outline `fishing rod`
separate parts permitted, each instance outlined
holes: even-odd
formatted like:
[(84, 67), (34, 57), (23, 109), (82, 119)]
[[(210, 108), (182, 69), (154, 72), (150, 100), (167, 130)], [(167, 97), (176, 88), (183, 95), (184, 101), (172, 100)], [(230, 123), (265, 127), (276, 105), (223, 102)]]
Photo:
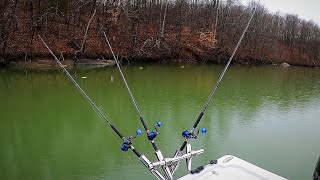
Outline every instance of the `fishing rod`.
[[(155, 140), (155, 139), (159, 133), (157, 127), (161, 127), (162, 123), (160, 121), (158, 122), (154, 125), (155, 131), (150, 131), (145, 120), (144, 119), (140, 109), (129, 86), (123, 73), (121, 69), (120, 64), (116, 56), (104, 31), (103, 34), (112, 53), (114, 59), (117, 65), (117, 67), (119, 71), (127, 89), (131, 99), (134, 105), (140, 120), (146, 132), (146, 134), (148, 139), (151, 143), (155, 151), (155, 153), (159, 161), (161, 161), (165, 158), (164, 157), (162, 153), (158, 148), (156, 145)], [(164, 171), (167, 178), (172, 179), (173, 179), (172, 173), (171, 173), (169, 168), (166, 166), (162, 166), (163, 171)]]
[(152, 163), (147, 159), (145, 155), (141, 154), (136, 150), (132, 144), (134, 139), (142, 133), (140, 129), (136, 131), (136, 136), (129, 136), (128, 138), (122, 135), (122, 134), (111, 122), (102, 112), (95, 104), (91, 99), (84, 91), (80, 86), (70, 74), (62, 64), (49, 47), (45, 42), (39, 34), (38, 36), (43, 43), (45, 45), (49, 52), (54, 58), (58, 64), (63, 70), (64, 72), (69, 78), (73, 84), (74, 84), (81, 94), (88, 102), (95, 111), (108, 123), (111, 128), (119, 137), (122, 141), (121, 150), (124, 151), (128, 151), (130, 148), (139, 159), (148, 169), (154, 176), (161, 180), (165, 180), (165, 176), (164, 178), (161, 173), (159, 173), (156, 167), (154, 167)]
[[(202, 134), (206, 133), (206, 129), (205, 128), (201, 128), (197, 130), (196, 129), (202, 118), (209, 104), (212, 100), (229, 66), (237, 50), (240, 45), (243, 38), (252, 20), (256, 10), (256, 8), (255, 7), (250, 18), (235, 48), (227, 63), (218, 80), (213, 88), (204, 105), (200, 113), (194, 123), (190, 131), (186, 130), (182, 132), (182, 135), (185, 139), (183, 143), (179, 149), (176, 152), (173, 157), (175, 157), (180, 156), (185, 147), (187, 146), (187, 152), (191, 151), (191, 147), (190, 143), (188, 146), (188, 144), (189, 139), (196, 139), (200, 131)], [(174, 172), (177, 168), (179, 164), (179, 161), (171, 166), (171, 171)], [(190, 170), (191, 166), (191, 162), (188, 162), (188, 159), (186, 164), (190, 164), (190, 165), (187, 165), (188, 170)]]

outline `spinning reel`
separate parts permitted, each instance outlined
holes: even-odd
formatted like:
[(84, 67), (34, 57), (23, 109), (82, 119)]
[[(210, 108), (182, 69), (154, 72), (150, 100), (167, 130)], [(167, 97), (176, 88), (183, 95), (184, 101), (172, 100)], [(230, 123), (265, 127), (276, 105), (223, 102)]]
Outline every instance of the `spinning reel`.
[[(130, 148), (132, 144), (132, 141), (136, 138), (142, 134), (142, 131), (138, 129), (137, 131), (136, 129), (136, 135), (134, 136), (130, 136), (127, 138), (125, 138), (124, 137), (123, 142), (121, 146), (121, 150), (124, 151), (128, 151)], [(155, 139), (159, 133), (159, 132), (157, 127), (161, 127), (162, 126), (162, 122), (158, 121), (160, 122), (158, 122), (154, 125), (155, 131), (149, 132), (147, 135), (148, 139), (151, 141)]]
[(207, 131), (206, 128), (199, 128), (195, 134), (193, 131), (190, 131), (186, 130), (182, 132), (182, 136), (188, 139), (192, 138), (197, 139), (197, 137), (201, 131), (202, 134), (206, 134)]
[(134, 136), (130, 136), (127, 138), (123, 138), (123, 142), (121, 146), (121, 150), (124, 151), (128, 151), (128, 148), (129, 150), (132, 144), (133, 139), (134, 139), (141, 135), (142, 133), (142, 131), (138, 129), (137, 131), (136, 129), (136, 135)]
[(158, 122), (154, 125), (155, 131), (149, 132), (147, 136), (150, 141), (154, 140), (157, 136), (159, 133), (158, 129), (157, 128), (157, 127), (161, 127), (162, 126), (162, 122), (160, 121)]

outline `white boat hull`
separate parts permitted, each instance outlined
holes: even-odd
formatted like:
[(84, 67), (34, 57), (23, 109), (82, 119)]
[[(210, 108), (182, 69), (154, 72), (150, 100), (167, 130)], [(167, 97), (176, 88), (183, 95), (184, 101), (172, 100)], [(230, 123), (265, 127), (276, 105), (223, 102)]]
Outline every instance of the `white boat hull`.
[(216, 164), (211, 164), (205, 165), (201, 171), (197, 173), (191, 174), (191, 173), (180, 178), (179, 180), (287, 180), (284, 178), (266, 170), (252, 164), (234, 156), (227, 155), (218, 159)]

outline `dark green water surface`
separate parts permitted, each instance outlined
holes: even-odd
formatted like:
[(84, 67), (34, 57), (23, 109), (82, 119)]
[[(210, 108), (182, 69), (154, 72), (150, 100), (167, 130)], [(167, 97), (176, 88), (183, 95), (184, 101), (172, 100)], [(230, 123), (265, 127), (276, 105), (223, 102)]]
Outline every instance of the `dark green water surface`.
[[(60, 71), (26, 71), (0, 70), (0, 179), (131, 179), (155, 179), (144, 167), (131, 151), (125, 152), (120, 151), (120, 140), (88, 104), (65, 75)], [(221, 84), (199, 127), (207, 127), (208, 133), (193, 141), (193, 149), (205, 148), (205, 153), (195, 158), (193, 168), (227, 154), (232, 154), (275, 173), (290, 179), (301, 180), (311, 180), (314, 167), (320, 153), (320, 69), (299, 67), (259, 66), (255, 67), (232, 65)], [(182, 143), (181, 131), (191, 128), (213, 86), (224, 66), (210, 65), (187, 65), (183, 68), (179, 65), (143, 65), (143, 70), (138, 66), (131, 66), (123, 69), (129, 83), (147, 123), (150, 127), (159, 120), (164, 123), (160, 130), (160, 134), (156, 140), (158, 146), (166, 156), (172, 156), (174, 152)], [(72, 71), (71, 73), (87, 93), (119, 130), (127, 136), (134, 135), (136, 129), (143, 129), (117, 69), (110, 68), (82, 71)], [(144, 135), (134, 141), (134, 146), (152, 160), (156, 159), (151, 145)], [(182, 176), (185, 172), (184, 160), (174, 178)], [(87, 79), (80, 78), (85, 75)]]

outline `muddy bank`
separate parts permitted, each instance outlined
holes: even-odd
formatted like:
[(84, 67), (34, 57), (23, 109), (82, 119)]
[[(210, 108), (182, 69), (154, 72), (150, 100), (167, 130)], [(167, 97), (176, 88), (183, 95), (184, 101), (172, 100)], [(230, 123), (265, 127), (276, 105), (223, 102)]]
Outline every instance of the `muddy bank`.
[[(13, 61), (6, 65), (2, 64), (0, 68), (21, 69), (44, 70), (48, 70), (61, 69), (54, 59), (48, 57), (48, 59), (34, 59), (31, 61)], [(69, 59), (60, 61), (66, 69), (81, 69), (85, 70), (86, 69), (103, 68), (107, 67), (116, 66), (115, 61), (111, 60), (91, 59), (85, 59), (73, 60)], [(319, 68), (319, 66), (315, 65), (310, 66), (306, 65), (296, 64), (290, 64), (285, 62), (279, 63), (281, 62), (271, 62), (273, 63), (267, 61), (265, 62), (249, 60), (243, 60), (239, 61), (235, 61), (231, 63), (246, 65), (270, 65), (287, 67), (294, 66), (299, 66)], [(173, 59), (169, 60), (153, 59), (137, 59), (133, 61), (130, 61), (124, 58), (121, 58), (123, 64), (138, 63), (150, 63), (173, 64), (177, 64), (181, 63), (186, 64), (186, 60)], [(219, 64), (226, 64), (229, 59), (225, 58), (226, 59), (213, 59), (201, 62), (187, 61), (187, 63), (196, 63)]]
[[(60, 67), (55, 60), (41, 59), (36, 59), (38, 60), (28, 61), (13, 61), (2, 67), (7, 67), (13, 69), (28, 69), (45, 70), (60, 69)], [(60, 61), (65, 68), (67, 69), (71, 69), (75, 68), (80, 69), (87, 69), (98, 68), (109, 67), (115, 65), (115, 62), (112, 60), (97, 60), (85, 59), (81, 59), (76, 61), (70, 60), (64, 60)]]

